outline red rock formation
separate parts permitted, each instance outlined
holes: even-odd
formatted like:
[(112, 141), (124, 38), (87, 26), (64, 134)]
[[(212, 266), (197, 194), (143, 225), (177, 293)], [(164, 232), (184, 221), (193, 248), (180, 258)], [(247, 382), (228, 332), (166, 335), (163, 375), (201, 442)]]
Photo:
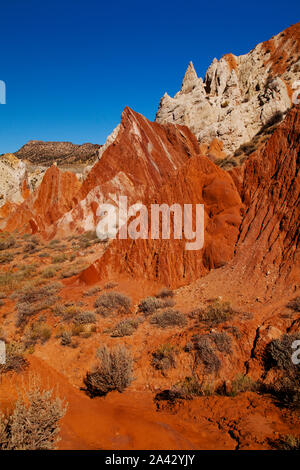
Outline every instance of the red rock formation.
[(73, 200), (80, 188), (80, 184), (74, 173), (61, 171), (54, 165), (47, 170), (41, 183), (37, 190), (20, 205), (11, 214), (7, 219), (5, 229), (11, 231), (17, 229), (21, 231), (36, 233), (36, 232), (45, 230), (47, 226), (51, 226), (54, 223), (66, 212), (72, 208)]
[(114, 142), (106, 149), (101, 158), (94, 166), (83, 183), (81, 189), (76, 198), (77, 204), (72, 211), (65, 216), (53, 230), (53, 233), (64, 234), (71, 232), (95, 229), (98, 219), (96, 215), (98, 204), (104, 202), (111, 202), (114, 195), (127, 195), (130, 203), (144, 200), (145, 196), (156, 192), (183, 163), (187, 162), (189, 158), (199, 154), (199, 147), (196, 139), (187, 127), (168, 124), (163, 125), (149, 121), (143, 116), (126, 107), (122, 114), (120, 129)]
[[(232, 170), (232, 174), (247, 210), (241, 225), (235, 261), (235, 265), (244, 268), (241, 274), (247, 278), (251, 277), (253, 283), (261, 281), (261, 276), (266, 275), (273, 278), (273, 283), (280, 278), (288, 278), (290, 282), (299, 282), (300, 275), (299, 264), (299, 218), (300, 214), (299, 201), (300, 180), (299, 167), (300, 143), (299, 139), (300, 129), (300, 107), (296, 106), (289, 113), (286, 118), (278, 127), (267, 143), (265, 147), (252, 154), (241, 168)], [(254, 277), (256, 272), (258, 277)]]
[(153, 280), (157, 280), (172, 286), (186, 284), (206, 273), (209, 269), (221, 266), (232, 258), (241, 218), (242, 203), (230, 176), (205, 157), (194, 156), (170, 178), (169, 182), (163, 186), (155, 198), (148, 198), (148, 208), (151, 203), (181, 204), (204, 204), (205, 210), (205, 243), (203, 249), (196, 251), (186, 251), (185, 246), (186, 240), (176, 240), (172, 239), (168, 240), (115, 240), (101, 259), (90, 267), (81, 275), (81, 279), (89, 283), (108, 277), (116, 273), (124, 273)]
[(262, 45), (266, 53), (270, 54), (267, 59), (265, 65), (271, 65), (271, 69), (274, 75), (274, 76), (283, 74), (286, 70), (290, 68), (292, 64), (291, 60), (294, 56), (295, 62), (297, 62), (299, 56), (300, 44), (300, 22), (291, 26), (285, 30), (280, 34), (279, 40), (276, 40), (273, 38), (262, 43)]
[(207, 156), (211, 161), (215, 162), (219, 159), (223, 159), (226, 157), (226, 153), (223, 150), (223, 142), (216, 138), (215, 138), (209, 143), (211, 144), (207, 144), (203, 143), (199, 145), (200, 149), (200, 151), (202, 154)]
[(106, 183), (115, 177), (118, 173), (122, 172), (137, 185), (145, 185), (147, 189), (160, 186), (169, 176), (192, 156), (199, 153), (199, 147), (196, 139), (190, 130), (186, 127), (167, 124), (162, 125), (148, 120), (143, 116), (126, 107), (122, 114), (120, 130), (114, 143), (105, 151), (100, 160), (93, 168), (83, 183), (79, 196), (81, 200), (96, 186)]

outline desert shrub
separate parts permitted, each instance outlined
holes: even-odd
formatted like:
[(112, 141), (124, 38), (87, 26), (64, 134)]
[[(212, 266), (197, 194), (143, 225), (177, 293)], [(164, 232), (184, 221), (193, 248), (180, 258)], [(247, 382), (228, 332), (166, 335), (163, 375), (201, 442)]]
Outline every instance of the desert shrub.
[(0, 292), (0, 299), (6, 299), (6, 294), (4, 292)]
[(231, 396), (235, 396), (239, 393), (248, 392), (246, 391), (251, 391), (255, 392), (259, 390), (259, 384), (256, 382), (250, 377), (246, 375), (240, 374), (238, 374), (233, 381), (232, 381), (229, 395)]
[(118, 284), (113, 282), (108, 282), (110, 283), (105, 284), (104, 289), (111, 289), (117, 287)]
[(300, 296), (298, 296), (287, 304), (287, 307), (297, 312), (300, 312)]
[(62, 263), (66, 261), (67, 260), (67, 256), (64, 254), (61, 254), (57, 255), (53, 257), (52, 258), (52, 263), (56, 264), (58, 263)]
[(205, 372), (209, 374), (215, 373), (216, 374), (219, 370), (221, 366), (220, 360), (213, 351), (208, 335), (201, 335), (198, 339), (194, 344), (195, 354), (195, 367), (199, 362), (199, 360), (203, 364)]
[(83, 295), (84, 296), (92, 296), (100, 292), (101, 290), (101, 288), (99, 287), (95, 287), (90, 289), (89, 290), (84, 292)]
[(212, 326), (221, 323), (225, 322), (233, 317), (236, 312), (232, 309), (229, 302), (225, 302), (220, 300), (216, 300), (205, 309), (199, 309), (194, 312), (198, 317), (199, 321), (206, 322)]
[(9, 263), (14, 259), (14, 255), (11, 253), (1, 253), (0, 256), (0, 264), (4, 264)]
[(61, 335), (61, 345), (63, 346), (67, 346), (71, 345), (72, 340), (71, 335), (70, 333), (65, 331)]
[(278, 405), (285, 407), (300, 410), (300, 380), (299, 373), (292, 373), (289, 371), (284, 375), (279, 377), (271, 384), (266, 387), (266, 391), (272, 394), (276, 400)]
[(229, 354), (233, 353), (232, 352), (232, 342), (230, 336), (229, 336), (224, 332), (213, 332), (208, 335), (209, 337), (213, 342), (216, 346), (219, 352)]
[(300, 334), (285, 334), (280, 338), (273, 340), (267, 345), (265, 353), (265, 364), (267, 368), (277, 367), (279, 369), (286, 371), (296, 371), (296, 367), (293, 363), (291, 358), (293, 350), (292, 345), (293, 342), (300, 339)]
[(171, 389), (173, 393), (175, 392), (180, 398), (187, 399), (191, 399), (194, 397), (203, 396), (207, 396), (212, 394), (212, 388), (209, 382), (204, 378), (200, 380), (194, 373), (193, 375), (185, 377), (184, 381), (181, 381), (174, 385)]
[(184, 314), (178, 311), (171, 309), (166, 309), (166, 310), (160, 313), (153, 314), (150, 320), (150, 323), (154, 324), (158, 327), (162, 328), (180, 326), (185, 326), (187, 322), (186, 318)]
[(119, 313), (129, 313), (131, 305), (131, 299), (125, 295), (120, 293), (114, 292), (108, 292), (110, 293), (105, 293), (99, 296), (96, 300), (94, 305), (96, 309), (96, 313), (100, 313), (102, 316), (106, 316), (116, 311)]
[(46, 298), (51, 296), (57, 293), (63, 286), (59, 283), (52, 283), (45, 286), (32, 288), (32, 286), (25, 288), (21, 290), (16, 293), (16, 297), (18, 298), (19, 302), (27, 302), (32, 303), (43, 300)]
[(174, 368), (176, 364), (175, 360), (175, 356), (177, 353), (177, 348), (170, 344), (165, 344), (160, 346), (157, 350), (152, 353), (152, 359), (151, 364), (154, 368), (158, 370), (165, 371), (171, 368)]
[(241, 145), (240, 148), (241, 151), (248, 156), (252, 153), (257, 149), (257, 143), (255, 141), (251, 141)]
[(16, 242), (13, 236), (5, 232), (0, 234), (0, 250), (6, 250), (15, 246)]
[(165, 287), (166, 288), (163, 288), (157, 293), (155, 297), (160, 298), (165, 298), (172, 297), (174, 296), (174, 292), (172, 290)]
[(5, 303), (1, 298), (0, 300), (0, 307), (4, 306), (5, 304)]
[(26, 244), (23, 247), (23, 252), (28, 254), (32, 254), (37, 252), (38, 250), (38, 248), (35, 243), (30, 242)]
[(32, 386), (27, 393), (25, 399), (19, 398), (13, 411), (9, 415), (0, 414), (0, 450), (49, 450), (54, 449), (58, 441), (59, 425), (59, 420), (65, 415), (67, 406), (61, 399), (53, 396), (53, 390), (44, 390), (39, 386)]
[(163, 303), (161, 299), (154, 297), (147, 297), (140, 302), (138, 306), (139, 311), (144, 313), (146, 316), (149, 315), (153, 314), (156, 310), (162, 307)]
[(0, 364), (0, 373), (6, 373), (10, 371), (14, 371), (18, 373), (22, 371), (28, 367), (28, 363), (24, 357), (24, 348), (22, 344), (14, 342), (6, 344), (6, 359), (5, 364)]
[(58, 297), (55, 295), (62, 286), (58, 283), (53, 283), (46, 286), (38, 287), (28, 287), (20, 291), (15, 294), (18, 300), (16, 305), (17, 313), (17, 326), (21, 326), (27, 322), (27, 318), (35, 314), (36, 313), (49, 308), (58, 301)]
[(265, 353), (265, 362), (266, 368), (276, 368), (278, 371), (278, 375), (274, 381), (266, 386), (266, 391), (271, 393), (276, 399), (279, 405), (292, 408), (300, 409), (300, 386), (299, 365), (293, 364), (292, 359), (292, 354), (293, 350), (291, 346), (294, 341), (300, 339), (299, 334), (284, 334), (281, 338), (272, 341), (267, 345)]
[(86, 332), (85, 330), (85, 326), (82, 324), (76, 324), (74, 325), (73, 325), (70, 332), (71, 336), (81, 336)]
[(265, 124), (264, 127), (264, 129), (268, 128), (278, 123), (283, 120), (284, 115), (282, 111), (276, 111), (268, 120)]
[(111, 334), (112, 337), (117, 337), (130, 336), (135, 332), (139, 325), (139, 321), (135, 319), (129, 319), (129, 318), (120, 322), (112, 329)]
[(44, 269), (41, 275), (43, 278), (48, 279), (54, 277), (57, 273), (58, 270), (56, 268), (50, 267), (48, 267)]
[(130, 352), (123, 346), (117, 346), (113, 349), (109, 349), (105, 346), (98, 349), (97, 354), (98, 363), (94, 367), (91, 372), (87, 373), (84, 381), (87, 393), (92, 397), (105, 395), (111, 391), (116, 390), (122, 392), (129, 386), (133, 379), (133, 360)]
[(49, 253), (43, 252), (45, 253), (40, 253), (38, 256), (41, 258), (45, 258), (50, 256)]
[(299, 451), (300, 449), (300, 438), (292, 435), (280, 435), (279, 439), (271, 441), (270, 443), (272, 447), (278, 450), (295, 451)]
[(230, 168), (238, 166), (238, 164), (236, 160), (232, 157), (228, 157), (223, 159), (218, 159), (215, 163), (223, 169), (226, 170), (230, 169)]
[(65, 270), (61, 272), (61, 278), (67, 278), (72, 277), (78, 274), (88, 265), (85, 264), (79, 263), (75, 263), (71, 265)]
[(74, 316), (76, 317), (73, 318), (73, 322), (78, 325), (96, 323), (96, 316), (93, 312), (89, 312), (87, 311), (85, 312), (81, 312)]
[(41, 345), (48, 341), (51, 337), (52, 330), (51, 329), (47, 324), (41, 321), (37, 321), (37, 322), (32, 323), (25, 333), (23, 340), (24, 344), (26, 348), (32, 346), (33, 346), (38, 342), (40, 341)]
[(67, 303), (64, 304), (58, 303), (52, 308), (52, 310), (55, 316), (60, 316), (65, 321), (69, 321), (81, 313), (81, 308), (80, 310), (79, 306), (74, 303), (69, 304)]
[(35, 315), (37, 313), (50, 308), (54, 304), (58, 301), (58, 297), (54, 296), (50, 296), (40, 301), (32, 302), (27, 301), (25, 302), (18, 302), (16, 306), (17, 312), (17, 316), (16, 327), (20, 327), (27, 323), (28, 317)]

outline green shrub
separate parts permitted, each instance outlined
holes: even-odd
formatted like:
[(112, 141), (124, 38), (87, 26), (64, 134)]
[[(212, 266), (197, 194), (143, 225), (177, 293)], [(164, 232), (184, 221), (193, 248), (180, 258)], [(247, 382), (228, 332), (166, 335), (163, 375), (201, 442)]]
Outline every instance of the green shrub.
[(113, 349), (109, 349), (105, 346), (98, 349), (97, 354), (98, 362), (92, 370), (93, 371), (87, 373), (84, 382), (86, 386), (86, 392), (92, 397), (105, 395), (111, 391), (116, 390), (121, 393), (129, 386), (133, 379), (133, 360), (130, 352), (123, 346), (118, 346)]

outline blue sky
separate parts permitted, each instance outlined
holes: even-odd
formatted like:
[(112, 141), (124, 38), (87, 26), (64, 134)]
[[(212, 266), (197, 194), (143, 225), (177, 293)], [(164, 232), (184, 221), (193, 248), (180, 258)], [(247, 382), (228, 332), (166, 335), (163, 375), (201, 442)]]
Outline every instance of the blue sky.
[(119, 122), (123, 108), (127, 105), (153, 121), (161, 97), (166, 91), (172, 96), (179, 90), (189, 60), (193, 61), (198, 75), (203, 76), (212, 59), (229, 52), (239, 55), (247, 52), (258, 43), (271, 37), (299, 20), (299, 1), (283, 1), (235, 2), (190, 0), (152, 1), (133, 0), (106, 2), (91, 0), (54, 0), (50, 1), (30, 0), (0, 0), (1, 42), (0, 80), (5, 80), (7, 88), (7, 105), (0, 105), (0, 153), (15, 151), (30, 139), (44, 140), (103, 143), (106, 137)]

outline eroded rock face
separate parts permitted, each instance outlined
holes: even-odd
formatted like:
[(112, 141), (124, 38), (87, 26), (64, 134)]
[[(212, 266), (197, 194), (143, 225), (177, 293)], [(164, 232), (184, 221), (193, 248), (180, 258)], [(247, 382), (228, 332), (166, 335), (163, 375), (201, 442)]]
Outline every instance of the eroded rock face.
[(251, 278), (253, 283), (261, 282), (261, 275), (266, 276), (266, 284), (273, 285), (280, 280), (297, 285), (300, 277), (299, 266), (299, 225), (300, 215), (299, 196), (300, 188), (299, 161), (300, 143), (299, 139), (300, 129), (300, 109), (299, 105), (293, 108), (262, 149), (255, 152), (244, 164), (241, 168), (232, 170), (232, 174), (247, 210), (241, 225), (234, 266), (242, 268), (240, 275), (246, 278)]
[(8, 202), (13, 203), (21, 203), (24, 199), (23, 189), (26, 178), (26, 165), (22, 161), (18, 159), (12, 154), (5, 154), (0, 157), (0, 179), (1, 183), (0, 190), (0, 207)]
[(171, 205), (175, 203), (180, 204), (183, 208), (183, 204), (204, 204), (205, 218), (205, 233), (203, 249), (192, 251), (186, 250), (186, 239), (174, 240), (172, 234), (170, 240), (141, 240), (114, 240), (102, 258), (82, 274), (82, 279), (88, 282), (94, 282), (98, 279), (104, 279), (116, 273), (132, 275), (162, 282), (171, 286), (177, 286), (189, 283), (204, 274), (210, 269), (222, 266), (233, 257), (234, 248), (238, 235), (238, 230), (241, 220), (242, 204), (237, 190), (230, 176), (204, 156), (194, 156), (174, 174), (153, 198), (147, 199), (148, 215), (152, 203)]
[(65, 213), (71, 209), (75, 195), (77, 194), (80, 188), (80, 184), (75, 175), (70, 172), (62, 172), (55, 164), (47, 170), (41, 183), (37, 190), (30, 195), (23, 203), (15, 207), (7, 218), (1, 223), (1, 228), (10, 231), (17, 229), (22, 232), (36, 233), (44, 230), (56, 222)]
[(216, 137), (223, 142), (226, 155), (233, 153), (242, 144), (248, 142), (277, 111), (284, 112), (291, 106), (292, 84), (299, 78), (300, 64), (300, 22), (269, 40), (256, 46), (252, 51), (242, 56), (226, 55), (219, 60), (214, 59), (207, 71), (203, 82), (202, 78), (198, 78), (192, 64), (189, 65), (182, 84), (181, 90), (172, 98), (165, 93), (160, 103), (156, 118), (159, 123), (170, 122), (187, 125), (195, 134), (199, 142), (209, 144)]
[(120, 124), (109, 140), (105, 150), (100, 156), (99, 161), (95, 164), (86, 178), (76, 198), (77, 203), (73, 209), (64, 215), (54, 228), (54, 232), (64, 234), (76, 231), (94, 230), (99, 220), (97, 210), (99, 203), (108, 203), (117, 205), (118, 195), (128, 196), (128, 205), (142, 201), (150, 194), (154, 194), (175, 171), (191, 157), (199, 154), (199, 147), (196, 139), (189, 129), (183, 126), (175, 126), (170, 124), (162, 125), (151, 122), (141, 115), (127, 107), (123, 112)]

